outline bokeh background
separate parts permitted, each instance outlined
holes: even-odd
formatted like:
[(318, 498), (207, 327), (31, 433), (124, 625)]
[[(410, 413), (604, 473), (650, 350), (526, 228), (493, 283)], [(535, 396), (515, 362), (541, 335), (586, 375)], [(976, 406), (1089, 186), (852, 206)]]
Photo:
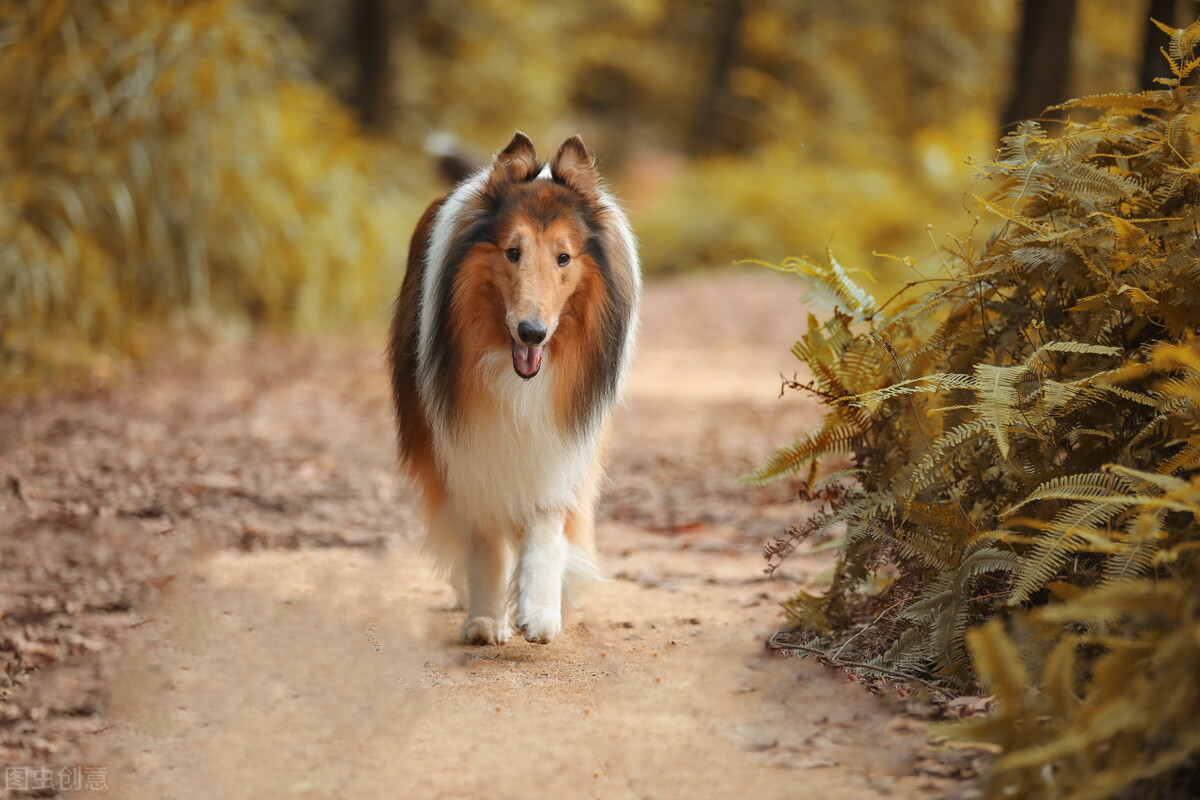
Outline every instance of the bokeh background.
[[(1195, 18), (1196, 2), (1108, 0), (920, 0), (608, 0), (554, 3), (489, 0), (0, 0), (0, 388), (12, 392), (54, 381), (101, 377), (185, 333), (210, 326), (314, 328), (359, 323), (382, 325), (402, 272), (408, 237), (424, 206), (446, 189), (446, 167), (489, 158), (520, 127), (548, 154), (567, 136), (581, 132), (634, 221), (648, 274), (729, 266), (733, 260), (835, 252), (840, 262), (887, 284), (920, 279), (938, 271), (935, 243), (972, 227), (973, 160), (991, 159), (1006, 125), (1070, 95), (1136, 90), (1154, 76), (1144, 70), (1149, 15), (1177, 25)], [(908, 265), (875, 253), (911, 257)]]

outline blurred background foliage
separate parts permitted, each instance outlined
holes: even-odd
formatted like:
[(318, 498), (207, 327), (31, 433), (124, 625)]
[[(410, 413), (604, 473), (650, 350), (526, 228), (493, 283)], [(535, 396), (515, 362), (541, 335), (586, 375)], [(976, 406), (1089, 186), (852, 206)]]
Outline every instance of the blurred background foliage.
[(0, 94), (5, 110), (0, 119), (0, 369), (10, 384), (64, 374), (64, 367), (104, 368), (114, 357), (144, 352), (161, 340), (161, 323), (235, 316), (273, 324), (311, 326), (379, 312), (382, 266), (397, 257), (404, 243), (395, 221), (413, 218), (418, 202), (384, 149), (363, 138), (351, 114), (309, 77), (303, 41), (280, 19), (233, 2), (60, 2), (0, 2)]
[[(873, 250), (913, 255), (922, 276), (938, 269), (926, 223), (941, 233), (968, 225), (966, 158), (990, 158), (1001, 136), (1022, 9), (1018, 0), (887, 2), (880, 0), (618, 0), (555, 4), (505, 0), (0, 0), (0, 355), (0, 377), (9, 388), (144, 352), (161, 340), (161, 328), (216, 319), (308, 328), (352, 320), (382, 320), (398, 282), (409, 233), (424, 206), (444, 189), (428, 151), (430, 141), (481, 161), (522, 128), (547, 152), (569, 134), (581, 131), (634, 218), (648, 272), (678, 271), (833, 248), (848, 263), (876, 265), (884, 281), (919, 278), (896, 261), (869, 258)], [(1068, 61), (1070, 95), (1136, 89), (1148, 4), (1121, 0), (1075, 0)]]

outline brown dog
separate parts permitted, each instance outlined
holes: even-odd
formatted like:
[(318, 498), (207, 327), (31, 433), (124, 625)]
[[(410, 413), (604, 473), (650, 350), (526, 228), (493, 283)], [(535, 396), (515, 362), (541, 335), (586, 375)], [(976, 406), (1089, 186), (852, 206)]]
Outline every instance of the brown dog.
[(624, 212), (599, 182), (592, 159), (578, 136), (567, 140), (549, 163), (541, 162), (529, 138), (520, 132), (492, 162), (428, 208), (415, 231), (391, 330), (390, 352), (402, 463), (422, 492), (427, 525), (426, 550), (449, 573), (468, 614), (460, 634), (464, 643), (493, 644), (508, 640), (514, 586), (517, 624), (530, 642), (549, 643), (561, 630), (564, 589), (576, 578), (599, 577), (594, 562), (594, 510), (602, 468), (602, 442), (631, 361), (641, 280), (636, 244)]

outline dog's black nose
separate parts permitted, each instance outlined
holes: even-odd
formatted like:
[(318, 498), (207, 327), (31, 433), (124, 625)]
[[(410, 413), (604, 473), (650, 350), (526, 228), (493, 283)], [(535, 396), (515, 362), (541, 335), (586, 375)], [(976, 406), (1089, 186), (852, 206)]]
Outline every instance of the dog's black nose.
[(540, 344), (545, 340), (547, 333), (547, 329), (545, 324), (538, 320), (522, 320), (518, 326), (518, 334), (523, 344), (532, 346)]

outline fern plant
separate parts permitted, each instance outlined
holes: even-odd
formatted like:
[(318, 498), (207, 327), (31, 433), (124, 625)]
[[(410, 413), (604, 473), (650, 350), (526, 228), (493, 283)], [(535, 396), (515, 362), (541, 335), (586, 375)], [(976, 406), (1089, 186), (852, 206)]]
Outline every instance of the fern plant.
[[(750, 480), (805, 473), (810, 484), (825, 459), (851, 457), (854, 479), (810, 521), (770, 548), (774, 563), (803, 537), (837, 537), (840, 549), (832, 584), (822, 597), (802, 592), (786, 605), (801, 636), (820, 635), (847, 658), (960, 689), (981, 680), (997, 692), (1001, 711), (976, 731), (1007, 748), (992, 778), (996, 785), (1038, 796), (1098, 796), (1100, 775), (1127, 783), (1179, 766), (1200, 751), (1193, 721), (1180, 736), (1163, 735), (1152, 706), (1169, 695), (1200, 720), (1200, 690), (1160, 683), (1178, 678), (1173, 665), (1158, 668), (1156, 660), (1189, 650), (1184, 629), (1200, 621), (1194, 601), (1176, 605), (1166, 621), (1152, 612), (1169, 598), (1196, 597), (1200, 466), (1200, 304), (1200, 168), (1194, 167), (1200, 92), (1194, 85), (1200, 23), (1172, 32), (1171, 79), (1158, 91), (1071, 100), (1063, 109), (1087, 109), (1095, 118), (1050, 138), (1032, 121), (1007, 137), (997, 160), (979, 165), (992, 190), (979, 202), (1000, 221), (986, 241), (954, 238), (942, 254), (948, 276), (931, 292), (879, 302), (861, 289), (831, 257), (828, 266), (797, 259), (778, 268), (803, 274), (835, 298), (838, 308), (823, 322), (809, 316), (807, 332), (793, 350), (813, 374), (807, 387), (829, 406), (821, 427), (778, 451)], [(1140, 697), (1117, 696), (1120, 668), (1138, 673)], [(1091, 714), (1108, 702), (1120, 721), (1102, 727)], [(1137, 750), (1140, 735), (1157, 745)]]
[(1147, 362), (1129, 365), (1113, 379), (1152, 385), (1158, 412), (1148, 427), (1168, 433), (1175, 454), (1149, 473), (1113, 464), (1099, 473), (1066, 476), (1043, 485), (1025, 501), (1029, 504), (1055, 503), (1061, 510), (1036, 527), (1044, 532), (1032, 556), (1040, 562), (1054, 550), (1046, 543), (1070, 539), (1073, 552), (1102, 559), (1101, 581), (1085, 590), (1066, 590), (1062, 600), (1010, 618), (1011, 634), (998, 619), (969, 633), (967, 639), (981, 682), (997, 695), (996, 712), (989, 718), (971, 721), (953, 735), (1001, 746), (1003, 752), (987, 779), (992, 796), (1032, 796), (1109, 797), (1116, 787), (1132, 787), (1152, 796), (1194, 796), (1198, 789), (1194, 767), (1200, 750), (1200, 691), (1196, 679), (1200, 641), (1200, 340), (1163, 344), (1150, 348)]

